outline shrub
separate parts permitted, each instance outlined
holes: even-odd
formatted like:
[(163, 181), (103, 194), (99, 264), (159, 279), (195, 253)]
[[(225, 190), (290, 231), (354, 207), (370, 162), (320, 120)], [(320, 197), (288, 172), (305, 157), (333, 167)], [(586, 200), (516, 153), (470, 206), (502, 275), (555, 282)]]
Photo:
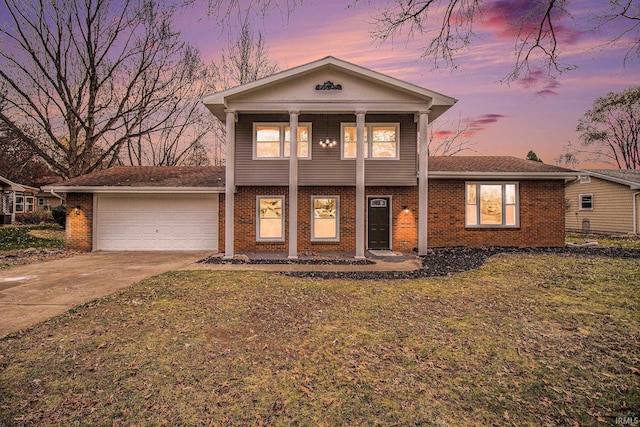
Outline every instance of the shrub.
[(51, 210), (51, 213), (54, 221), (62, 227), (65, 228), (66, 222), (66, 206), (64, 205), (58, 205)]
[(35, 225), (43, 223), (52, 221), (52, 213), (49, 211), (32, 211), (34, 212), (16, 213), (16, 221), (22, 224), (31, 225)]

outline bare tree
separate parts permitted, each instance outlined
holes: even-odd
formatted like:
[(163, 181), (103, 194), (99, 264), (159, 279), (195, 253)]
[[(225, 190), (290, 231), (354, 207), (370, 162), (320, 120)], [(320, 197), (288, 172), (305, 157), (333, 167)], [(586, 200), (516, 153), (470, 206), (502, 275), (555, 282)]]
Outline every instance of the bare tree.
[(640, 86), (636, 86), (619, 93), (610, 93), (595, 100), (591, 109), (587, 111), (579, 122), (576, 130), (581, 133), (582, 145), (588, 149), (584, 151), (599, 159), (615, 164), (618, 168), (633, 169), (640, 169)]
[(628, 49), (624, 59), (640, 56), (640, 10), (633, 0), (608, 0), (608, 8), (596, 12), (589, 18), (576, 23), (580, 28), (572, 29), (567, 26), (566, 22), (576, 22), (569, 8), (577, 2), (570, 0), (518, 0), (506, 2), (494, 2), (482, 0), (396, 0), (393, 5), (381, 8), (374, 18), (373, 38), (382, 41), (386, 41), (404, 33), (408, 40), (419, 37), (429, 40), (423, 49), (422, 58), (432, 58), (435, 67), (446, 66), (455, 67), (456, 57), (473, 42), (477, 29), (485, 18), (500, 22), (503, 32), (514, 39), (514, 66), (503, 80), (510, 81), (529, 71), (534, 63), (544, 66), (549, 74), (566, 71), (576, 67), (561, 62), (562, 43), (567, 43), (579, 32), (593, 31), (606, 27), (613, 30), (613, 37), (602, 46), (625, 44)]
[(199, 53), (180, 40), (180, 35), (172, 28), (171, 11), (149, 0), (39, 0), (26, 2), (19, 0), (1, 0), (2, 14), (7, 19), (0, 28), (0, 82), (5, 88), (0, 105), (0, 120), (26, 145), (37, 154), (61, 177), (72, 177), (121, 162), (122, 149), (141, 138), (155, 138), (159, 141), (193, 119), (187, 114), (183, 115), (182, 100), (192, 87)]
[(470, 128), (469, 120), (465, 120), (459, 115), (457, 123), (453, 124), (450, 122), (440, 120), (433, 124), (429, 128), (429, 156), (452, 156), (466, 152), (475, 152), (474, 146), (477, 144), (473, 140), (474, 130)]
[(211, 65), (214, 82), (216, 90), (222, 90), (257, 80), (273, 74), (279, 70), (279, 66), (268, 57), (268, 46), (261, 32), (256, 32), (252, 29), (250, 19), (250, 10), (246, 10), (240, 25), (240, 31), (237, 39), (230, 41), (226, 49), (224, 49), (219, 60)]
[[(227, 46), (223, 51), (219, 59), (211, 64), (211, 73), (212, 90), (218, 91), (227, 89), (263, 78), (276, 73), (280, 66), (269, 58), (268, 45), (261, 32), (256, 32), (252, 29), (250, 19), (250, 9), (242, 14), (239, 35), (234, 39), (230, 39)], [(223, 158), (226, 127), (214, 117), (214, 164), (219, 165), (223, 164)]]

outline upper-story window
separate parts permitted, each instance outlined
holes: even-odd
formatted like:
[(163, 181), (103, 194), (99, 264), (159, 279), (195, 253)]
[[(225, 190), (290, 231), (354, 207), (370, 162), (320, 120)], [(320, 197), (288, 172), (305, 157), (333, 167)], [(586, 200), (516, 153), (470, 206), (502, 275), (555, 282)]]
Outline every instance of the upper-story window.
[[(399, 123), (376, 123), (372, 124), (365, 124), (364, 131), (364, 136), (365, 148), (364, 157), (374, 159), (399, 159), (398, 152)], [(357, 128), (355, 123), (343, 123), (341, 127), (342, 155), (342, 159), (356, 159), (356, 154)]]
[(593, 194), (579, 194), (579, 210), (593, 210)]
[[(290, 157), (290, 127), (288, 123), (254, 123), (253, 141), (254, 149), (254, 159), (284, 159)], [(298, 126), (298, 158), (309, 159), (310, 157), (311, 123), (300, 123)]]

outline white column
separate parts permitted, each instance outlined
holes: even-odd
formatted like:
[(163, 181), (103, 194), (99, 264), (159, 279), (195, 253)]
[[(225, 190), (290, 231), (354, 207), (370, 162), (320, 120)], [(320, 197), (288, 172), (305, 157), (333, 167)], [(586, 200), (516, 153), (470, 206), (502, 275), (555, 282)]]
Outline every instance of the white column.
[(428, 246), (428, 155), (428, 115), (430, 111), (421, 111), (419, 114), (419, 160), (418, 165), (419, 169), (418, 180), (419, 186), (418, 205), (418, 251), (419, 255), (426, 255)]
[(356, 111), (357, 138), (356, 145), (356, 201), (355, 214), (356, 218), (355, 225), (356, 252), (355, 259), (365, 259), (365, 179), (365, 160), (364, 155), (365, 149), (364, 132), (366, 111)]
[(225, 252), (224, 259), (232, 259), (234, 256), (234, 232), (235, 174), (235, 129), (236, 113), (232, 110), (226, 110), (226, 153), (225, 198)]
[(298, 259), (297, 245), (298, 201), (298, 156), (297, 158), (298, 144), (297, 136), (298, 130), (298, 111), (290, 111), (290, 146), (289, 169), (289, 252), (288, 259)]

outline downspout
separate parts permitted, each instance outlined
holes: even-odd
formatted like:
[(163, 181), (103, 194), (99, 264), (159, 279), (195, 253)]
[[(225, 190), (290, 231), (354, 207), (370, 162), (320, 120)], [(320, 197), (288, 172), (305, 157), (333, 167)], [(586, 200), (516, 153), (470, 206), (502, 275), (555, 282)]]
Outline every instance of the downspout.
[(637, 201), (636, 199), (640, 192), (637, 192), (632, 195), (633, 209), (633, 231), (634, 235), (638, 235), (638, 229), (637, 208)]
[(54, 196), (57, 197), (62, 200), (66, 202), (66, 198), (62, 196), (55, 192), (55, 190), (51, 189), (50, 190), (49, 189), (50, 193), (51, 194)]

